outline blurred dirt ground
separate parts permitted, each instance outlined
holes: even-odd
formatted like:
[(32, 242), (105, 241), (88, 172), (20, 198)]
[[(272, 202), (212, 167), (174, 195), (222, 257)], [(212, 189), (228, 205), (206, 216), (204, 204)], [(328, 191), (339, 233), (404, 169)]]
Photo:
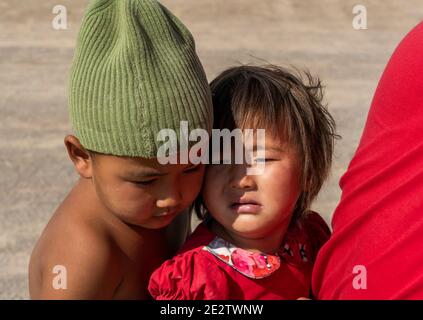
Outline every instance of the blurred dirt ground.
[[(167, 0), (162, 2), (186, 24), (195, 37), (198, 51), (210, 80), (225, 68), (242, 63), (294, 65), (300, 68), (306, 68), (321, 78), (326, 86), (326, 101), (337, 122), (339, 132), (344, 138), (337, 143), (332, 175), (314, 206), (329, 222), (340, 195), (338, 181), (354, 153), (377, 82), (390, 55), (403, 36), (423, 18), (423, 3), (419, 0), (398, 1), (394, 0), (370, 0), (358, 2), (367, 7), (368, 29), (359, 31), (352, 28), (353, 8), (358, 1), (316, 0)], [(67, 79), (78, 29), (87, 0), (0, 0), (0, 229), (0, 299), (27, 299), (27, 264), (32, 247), (55, 208), (77, 178), (63, 146), (63, 137), (70, 132), (67, 111)], [(59, 3), (67, 8), (68, 30), (54, 30), (51, 24), (53, 17), (52, 8)]]

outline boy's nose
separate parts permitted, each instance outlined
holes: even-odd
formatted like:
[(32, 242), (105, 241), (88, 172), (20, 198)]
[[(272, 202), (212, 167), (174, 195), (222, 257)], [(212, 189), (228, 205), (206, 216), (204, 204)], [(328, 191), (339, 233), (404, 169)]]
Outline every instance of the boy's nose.
[(165, 197), (164, 198), (157, 201), (157, 207), (162, 208), (172, 208), (177, 207), (181, 204), (182, 200), (182, 196), (180, 192), (175, 190), (175, 191)]

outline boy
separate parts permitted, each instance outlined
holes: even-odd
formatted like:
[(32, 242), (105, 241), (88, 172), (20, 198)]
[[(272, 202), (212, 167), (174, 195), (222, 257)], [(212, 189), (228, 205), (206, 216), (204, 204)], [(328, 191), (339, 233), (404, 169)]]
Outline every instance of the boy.
[(201, 165), (185, 164), (161, 165), (156, 157), (160, 144), (156, 138), (161, 129), (179, 130), (180, 121), (188, 121), (190, 127), (210, 130), (212, 121), (211, 98), (205, 74), (196, 54), (192, 36), (182, 23), (157, 1), (147, 0), (96, 0), (91, 2), (82, 24), (70, 78), (70, 118), (76, 134), (65, 137), (65, 144), (70, 158), (80, 176), (79, 181), (53, 215), (32, 253), (29, 269), (29, 286), (31, 299), (149, 299), (147, 287), (150, 274), (179, 244), (187, 228), (186, 219), (174, 230), (175, 235), (167, 241), (168, 226), (176, 216), (190, 205), (199, 191), (204, 170)]

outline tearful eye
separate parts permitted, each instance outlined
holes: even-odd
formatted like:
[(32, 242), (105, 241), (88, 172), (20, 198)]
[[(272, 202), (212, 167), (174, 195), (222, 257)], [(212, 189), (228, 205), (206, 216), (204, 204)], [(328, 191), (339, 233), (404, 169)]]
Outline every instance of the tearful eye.
[(153, 184), (157, 179), (150, 179), (152, 180), (140, 181), (131, 181), (133, 184), (141, 186), (144, 186)]
[(270, 158), (256, 158), (254, 161), (254, 163), (263, 163), (275, 161), (278, 159)]

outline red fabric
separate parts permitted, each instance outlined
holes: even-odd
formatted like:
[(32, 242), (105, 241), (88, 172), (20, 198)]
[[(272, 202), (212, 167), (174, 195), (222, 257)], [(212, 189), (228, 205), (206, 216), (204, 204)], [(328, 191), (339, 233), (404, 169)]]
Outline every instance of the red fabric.
[[(375, 93), (366, 124), (359, 146), (346, 172), (340, 181), (342, 196), (332, 221), (333, 235), (320, 251), (313, 272), (313, 292), (318, 299), (423, 299), (423, 185), (423, 24), (421, 23), (405, 37), (394, 53), (386, 68)], [(365, 275), (362, 271), (353, 273), (354, 267), (358, 265), (365, 266), (367, 273), (367, 289), (355, 289), (353, 285), (354, 277)]]
[(172, 259), (167, 261), (151, 275), (149, 287), (150, 294), (157, 300), (225, 300), (230, 299), (239, 300), (246, 299), (250, 300), (261, 299), (295, 299), (299, 297), (309, 297), (311, 289), (311, 277), (312, 265), (318, 250), (329, 237), (330, 232), (324, 221), (315, 213), (311, 213), (304, 223), (302, 228), (296, 228), (288, 233), (289, 241), (297, 241), (306, 244), (311, 256), (308, 262), (288, 263), (282, 260), (281, 267), (270, 276), (262, 279), (252, 279), (243, 275), (202, 248), (213, 240), (216, 236), (203, 224), (199, 225), (187, 242), (181, 252)]

